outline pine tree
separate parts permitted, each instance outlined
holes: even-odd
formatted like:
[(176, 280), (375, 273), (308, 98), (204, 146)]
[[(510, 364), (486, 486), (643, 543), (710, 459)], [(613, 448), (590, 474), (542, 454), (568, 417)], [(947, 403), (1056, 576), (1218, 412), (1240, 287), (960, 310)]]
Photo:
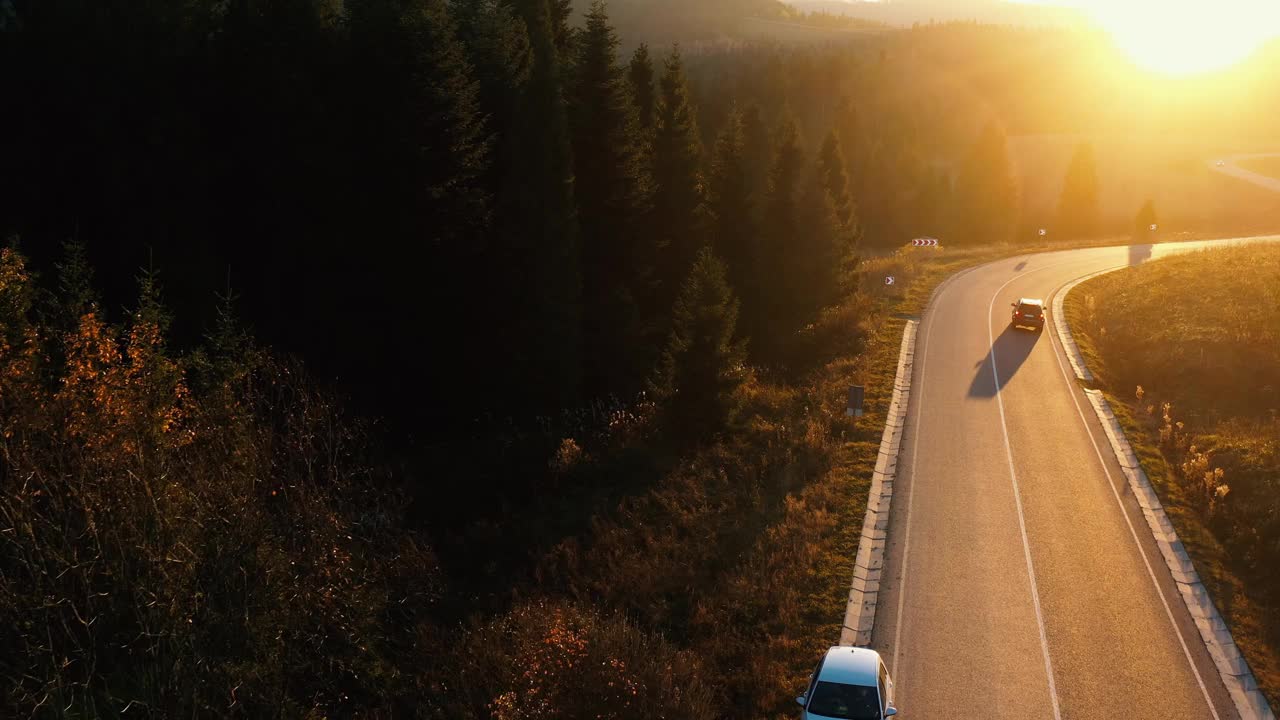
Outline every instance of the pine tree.
[(758, 288), (755, 266), (755, 253), (759, 230), (755, 220), (755, 209), (750, 192), (744, 150), (744, 133), (741, 113), (732, 106), (715, 146), (708, 181), (708, 204), (710, 219), (709, 236), (716, 255), (725, 262), (730, 283), (738, 296), (749, 306), (754, 306)]
[(519, 348), (519, 361), (510, 363), (508, 387), (517, 403), (543, 410), (574, 404), (580, 397), (582, 374), (582, 274), (573, 167), (562, 84), (562, 60), (556, 49), (549, 0), (512, 0), (525, 23), (533, 54), (530, 76), (519, 101), (519, 122), (514, 123), (510, 134), (508, 166), (499, 201), (498, 235), (500, 246), (497, 285), (507, 312), (497, 316), (501, 322), (495, 331), (506, 338), (508, 348)]
[(1090, 236), (1097, 232), (1099, 217), (1099, 193), (1095, 159), (1092, 145), (1086, 143), (1078, 146), (1072, 158), (1066, 174), (1058, 208), (1057, 222), (1054, 228), (1056, 236), (1071, 239)]
[(957, 214), (955, 231), (957, 244), (976, 245), (1009, 242), (1018, 223), (1018, 195), (1017, 186), (1011, 170), (1005, 135), (998, 125), (989, 124), (983, 131), (962, 166), (957, 184)]
[[(450, 0), (450, 10), (457, 24), (457, 31), (478, 84), (479, 102), (490, 135), (499, 139), (507, 137), (512, 125), (518, 121), (519, 102), (532, 71), (534, 56), (525, 22), (511, 7), (498, 0)], [(491, 164), (493, 168), (502, 169), (506, 149), (498, 146), (497, 161)]]
[(804, 158), (795, 121), (788, 112), (780, 123), (774, 138), (774, 158), (770, 173), (769, 190), (765, 200), (756, 278), (761, 291), (760, 314), (752, 323), (752, 335), (761, 353), (768, 357), (774, 357), (800, 322), (803, 300), (797, 294), (803, 272), (795, 243), (801, 232), (799, 200)]
[(849, 184), (846, 172), (846, 165), (840, 141), (836, 132), (832, 130), (825, 139), (818, 158), (826, 189), (831, 199), (836, 216), (842, 226), (851, 232), (856, 232), (857, 222), (853, 202), (849, 193)]
[(58, 279), (59, 301), (59, 327), (64, 332), (69, 332), (77, 328), (82, 315), (96, 308), (98, 304), (98, 297), (93, 285), (93, 271), (88, 259), (85, 245), (78, 241), (69, 241), (64, 244), (64, 259), (56, 265)]
[(639, 130), (623, 70), (617, 64), (618, 41), (601, 1), (596, 0), (587, 12), (585, 27), (576, 40), (577, 57), (569, 93), (570, 121), (578, 203), (582, 235), (582, 261), (584, 285), (584, 357), (589, 358), (585, 378), (588, 391), (594, 395), (631, 392), (656, 359), (641, 351), (643, 338), (652, 331), (656, 318), (641, 305), (653, 282), (651, 265), (657, 256), (652, 240), (644, 236), (642, 222), (649, 205), (650, 182), (643, 158), (643, 136)]
[(1152, 233), (1151, 226), (1159, 223), (1153, 200), (1148, 198), (1140, 208), (1134, 219), (1133, 230), (1133, 239), (1145, 242), (1151, 242)]
[(638, 121), (641, 127), (647, 130), (653, 129), (656, 100), (654, 86), (654, 70), (647, 43), (642, 43), (635, 51), (629, 64), (627, 76), (631, 91), (631, 96), (636, 108)]
[(863, 159), (862, 144), (866, 139), (860, 134), (859, 117), (856, 106), (848, 96), (840, 96), (833, 111), (832, 130), (839, 144), (845, 163), (845, 170), (850, 196), (861, 199), (860, 172), (860, 165)]
[(773, 161), (773, 147), (769, 127), (763, 118), (760, 107), (754, 103), (746, 107), (742, 114), (743, 134), (743, 152), (749, 192), (753, 197), (764, 198), (769, 191), (769, 176)]
[(651, 389), (662, 406), (668, 419), (665, 425), (673, 436), (684, 442), (693, 442), (705, 438), (734, 421), (739, 404), (738, 389), (745, 378), (745, 343), (735, 339), (738, 305), (726, 281), (724, 267), (709, 248), (702, 248), (683, 287), (675, 306), (673, 329)]
[(701, 151), (694, 110), (691, 106), (681, 58), (677, 49), (665, 61), (656, 111), (653, 141), (653, 183), (652, 230), (661, 247), (660, 282), (668, 291), (663, 294), (663, 306), (670, 306), (700, 249), (705, 244), (700, 207), (703, 201), (700, 168)]
[(574, 48), (574, 43), (576, 39), (574, 31), (569, 25), (569, 20), (572, 15), (573, 7), (573, 0), (550, 0), (551, 22), (554, 35), (555, 48), (562, 58), (566, 58), (572, 55)]
[(836, 301), (842, 286), (841, 277), (847, 266), (846, 256), (851, 250), (829, 188), (826, 169), (820, 161), (814, 168), (802, 191), (799, 201), (799, 231), (795, 238), (791, 252), (792, 279), (790, 291), (797, 313), (797, 324), (802, 323), (822, 308)]

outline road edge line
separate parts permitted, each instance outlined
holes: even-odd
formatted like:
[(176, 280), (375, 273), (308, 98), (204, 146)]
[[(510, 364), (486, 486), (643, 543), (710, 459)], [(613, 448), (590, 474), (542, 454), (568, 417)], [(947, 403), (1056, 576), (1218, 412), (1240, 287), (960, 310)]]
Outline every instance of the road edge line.
[[(1211, 599), (1140, 463), (1102, 391), (1085, 387), (1084, 392), (1095, 412), (1130, 488), (1141, 509), (1158, 548), (1228, 692), (1242, 720), (1277, 720), (1275, 715), (1214, 603)], [(1061, 308), (1068, 293), (1083, 281), (1124, 268), (1114, 268), (1084, 276), (1059, 289), (1053, 301), (1055, 324), (1058, 329), (1059, 339), (1079, 379), (1093, 379), (1071, 334)], [(1081, 369), (1088, 377), (1081, 376)], [(1075, 358), (1080, 358), (1078, 367)]]
[(866, 512), (855, 559), (849, 598), (838, 644), (842, 646), (870, 646), (886, 548), (890, 506), (897, 463), (909, 400), (918, 320), (907, 320), (903, 332), (893, 390), (869, 491)]

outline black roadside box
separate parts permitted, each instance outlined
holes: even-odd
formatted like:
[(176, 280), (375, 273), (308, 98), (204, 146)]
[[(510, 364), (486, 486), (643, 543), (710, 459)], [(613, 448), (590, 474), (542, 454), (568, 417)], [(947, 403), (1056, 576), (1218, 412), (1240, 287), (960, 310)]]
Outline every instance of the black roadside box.
[(848, 405), (846, 413), (847, 416), (860, 417), (863, 415), (863, 406), (864, 390), (863, 386), (850, 386), (848, 396)]

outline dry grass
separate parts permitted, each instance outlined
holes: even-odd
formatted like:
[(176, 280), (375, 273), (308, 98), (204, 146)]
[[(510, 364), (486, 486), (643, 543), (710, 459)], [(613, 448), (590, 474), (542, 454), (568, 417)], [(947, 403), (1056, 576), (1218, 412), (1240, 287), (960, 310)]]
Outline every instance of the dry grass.
[[(1082, 285), (1068, 298), (1066, 311), (1085, 357), (1112, 403), (1170, 517), (1262, 687), (1274, 705), (1280, 700), (1280, 580), (1275, 573), (1280, 557), (1280, 352), (1280, 249), (1272, 245), (1212, 250), (1181, 255), (1099, 277)], [(1219, 483), (1228, 489), (1213, 493)]]

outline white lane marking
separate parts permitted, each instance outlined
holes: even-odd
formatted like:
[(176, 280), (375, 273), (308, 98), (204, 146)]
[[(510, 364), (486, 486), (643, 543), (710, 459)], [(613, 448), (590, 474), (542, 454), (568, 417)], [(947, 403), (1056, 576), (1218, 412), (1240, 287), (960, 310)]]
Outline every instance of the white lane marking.
[(1061, 714), (1047, 641), (1046, 629), (1038, 593), (1033, 562), (1030, 550), (1020, 493), (1011, 448), (1001, 393), (1001, 386), (998, 373), (993, 334), (991, 328), (995, 300), (1008, 285), (1022, 276), (1020, 275), (1009, 280), (996, 290), (990, 302), (987, 320), (989, 340), (991, 347), (989, 354), (1002, 427), (1002, 431), (1013, 489), (1025, 559), (1029, 578), (1034, 609), (1037, 622), (1052, 706), (1054, 719), (1061, 720)]
[[(1053, 336), (1051, 335), (1051, 343), (1055, 349), (1054, 354), (1076, 408), (1079, 417), (1086, 430), (1113, 495), (1129, 529), (1132, 537), (1167, 616), (1214, 720), (1220, 719), (1206, 686), (1190, 653), (1189, 649), (1141, 543), (1133, 523), (1115, 486), (1114, 478), (1109, 469), (1077, 396), (1079, 388), (1068, 375), (1062, 357), (1063, 351), (1057, 343), (1052, 343)], [(1054, 323), (1058, 323), (1058, 318), (1050, 318)], [(1117, 270), (1128, 266), (1120, 266), (1111, 270)], [(1061, 290), (1065, 283), (1054, 294)]]
[[(898, 597), (891, 667), (891, 674), (897, 690), (903, 686), (898, 670), (898, 660), (900, 653), (902, 628), (905, 624), (903, 612), (906, 589), (907, 566), (910, 544), (911, 512), (917, 466), (916, 461), (919, 436), (919, 425), (923, 417), (923, 398), (925, 371), (933, 321), (933, 307), (928, 307), (924, 310), (927, 315), (928, 326), (925, 330), (924, 350), (920, 362), (920, 371), (919, 396), (914, 406), (916, 422), (912, 432), (911, 471), (912, 476), (910, 485), (907, 490), (906, 513), (904, 519), (904, 531), (903, 550), (898, 578)], [(1035, 272), (1067, 264), (1079, 262), (1080, 258), (1074, 258), (1031, 269), (1017, 275), (1014, 279)], [(967, 273), (985, 266), (978, 266), (961, 271), (948, 280), (954, 280)], [(1007, 261), (1024, 260), (1033, 256), (1015, 256)]]

